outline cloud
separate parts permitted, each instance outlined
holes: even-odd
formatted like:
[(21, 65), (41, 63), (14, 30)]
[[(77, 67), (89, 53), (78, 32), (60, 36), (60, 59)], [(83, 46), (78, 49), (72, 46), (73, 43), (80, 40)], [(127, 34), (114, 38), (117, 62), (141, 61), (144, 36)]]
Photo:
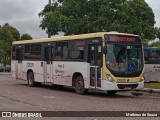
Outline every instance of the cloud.
[(34, 38), (42, 38), (47, 37), (47, 35), (44, 30), (43, 32), (40, 27), (39, 29), (40, 19), (33, 17), (34, 18), (30, 18), (26, 20), (18, 21), (11, 22), (12, 26), (16, 28), (20, 31), (21, 31), (21, 34), (25, 34), (25, 33), (29, 34)]
[(160, 27), (160, 9), (159, 4), (160, 6), (160, 0), (146, 0), (146, 1), (148, 4), (152, 9), (155, 15), (155, 18), (156, 22), (155, 26)]
[(35, 38), (47, 37), (46, 33), (39, 28), (39, 25), (41, 20), (38, 15), (38, 14), (44, 7), (48, 2), (48, 0), (0, 0), (0, 25), (3, 25), (4, 23), (8, 23), (20, 31), (21, 34), (27, 33), (31, 35), (34, 39)]
[[(34, 38), (42, 38), (47, 37), (47, 35), (39, 26), (41, 19), (42, 18), (39, 18), (38, 14), (44, 7), (48, 2), (48, 0), (0, 0), (0, 25), (3, 25), (4, 23), (8, 23), (20, 31), (21, 35), (25, 33), (31, 34), (30, 35)], [(160, 9), (159, 4), (160, 6), (160, 0), (146, 0), (146, 1), (153, 10), (154, 14), (155, 12), (156, 26), (160, 27)], [(59, 35), (64, 35), (62, 34), (61, 34)]]

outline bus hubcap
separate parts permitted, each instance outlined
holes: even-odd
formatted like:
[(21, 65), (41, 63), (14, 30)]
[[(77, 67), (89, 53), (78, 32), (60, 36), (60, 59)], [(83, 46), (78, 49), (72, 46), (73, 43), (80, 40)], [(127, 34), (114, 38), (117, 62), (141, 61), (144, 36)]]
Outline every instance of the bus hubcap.
[(82, 80), (79, 80), (78, 85), (77, 83), (78, 89), (78, 90), (82, 90), (83, 88), (83, 84)]

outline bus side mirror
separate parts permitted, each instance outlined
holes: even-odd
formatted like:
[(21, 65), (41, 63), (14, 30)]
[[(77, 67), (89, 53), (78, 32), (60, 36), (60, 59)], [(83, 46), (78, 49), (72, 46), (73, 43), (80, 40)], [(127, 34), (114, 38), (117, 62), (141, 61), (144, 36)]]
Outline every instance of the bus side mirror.
[(103, 49), (103, 54), (107, 54), (107, 46), (104, 46)]

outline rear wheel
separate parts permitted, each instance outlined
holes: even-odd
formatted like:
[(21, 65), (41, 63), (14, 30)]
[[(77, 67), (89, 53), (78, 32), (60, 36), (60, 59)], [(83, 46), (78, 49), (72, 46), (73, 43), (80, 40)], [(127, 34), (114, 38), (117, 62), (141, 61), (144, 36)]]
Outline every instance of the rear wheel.
[(27, 76), (28, 85), (31, 87), (38, 86), (42, 84), (38, 82), (36, 82), (34, 80), (34, 76), (33, 72), (29, 72)]
[(84, 86), (84, 80), (82, 76), (78, 76), (76, 79), (75, 88), (76, 92), (81, 95), (87, 94), (88, 93), (88, 89), (85, 89)]

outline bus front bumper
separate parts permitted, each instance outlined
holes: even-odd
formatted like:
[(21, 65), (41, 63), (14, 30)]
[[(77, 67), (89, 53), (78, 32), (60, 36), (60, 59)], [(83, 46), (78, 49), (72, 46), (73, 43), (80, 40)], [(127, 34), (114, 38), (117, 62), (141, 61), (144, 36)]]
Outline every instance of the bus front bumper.
[(122, 83), (112, 82), (107, 80), (103, 80), (103, 84), (102, 89), (105, 90), (115, 90), (119, 91), (124, 90), (134, 90), (143, 89), (144, 87), (144, 80), (142, 81), (137, 82), (133, 83), (134, 82), (130, 83)]

